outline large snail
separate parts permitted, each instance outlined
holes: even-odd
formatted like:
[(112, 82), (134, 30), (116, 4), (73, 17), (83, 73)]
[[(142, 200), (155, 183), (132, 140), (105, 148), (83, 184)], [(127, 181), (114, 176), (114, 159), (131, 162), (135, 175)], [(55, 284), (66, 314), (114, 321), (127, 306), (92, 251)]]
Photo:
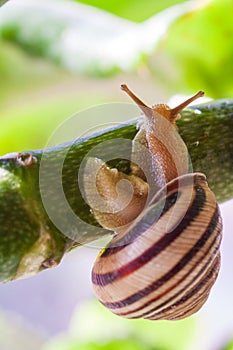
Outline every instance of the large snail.
[[(177, 107), (172, 109), (162, 103), (149, 108), (139, 99), (132, 92), (126, 85), (120, 86), (137, 104), (144, 113), (144, 120), (134, 140), (132, 154), (136, 153), (138, 144), (147, 150), (149, 157), (144, 163), (152, 175), (149, 185), (143, 169), (132, 163), (130, 174), (126, 175), (115, 169), (111, 169), (99, 160), (101, 166), (96, 179), (96, 185), (102, 199), (111, 210), (103, 211), (93, 208), (94, 215), (99, 223), (105, 228), (114, 230), (116, 234), (108, 245), (101, 251), (94, 264), (92, 272), (92, 279), (94, 291), (99, 301), (115, 314), (128, 318), (163, 319), (181, 319), (198, 311), (207, 299), (211, 288), (217, 277), (220, 264), (220, 254), (219, 249), (222, 232), (222, 222), (217, 202), (214, 195), (208, 186), (205, 175), (198, 173), (190, 173), (190, 167), (187, 150), (177, 131), (176, 119), (180, 117), (179, 112), (195, 99), (204, 95), (201, 91)], [(121, 179), (129, 181), (133, 189), (133, 194), (130, 201), (124, 209), (118, 210), (113, 198), (117, 198), (116, 185)], [(87, 187), (86, 192), (90, 191)]]

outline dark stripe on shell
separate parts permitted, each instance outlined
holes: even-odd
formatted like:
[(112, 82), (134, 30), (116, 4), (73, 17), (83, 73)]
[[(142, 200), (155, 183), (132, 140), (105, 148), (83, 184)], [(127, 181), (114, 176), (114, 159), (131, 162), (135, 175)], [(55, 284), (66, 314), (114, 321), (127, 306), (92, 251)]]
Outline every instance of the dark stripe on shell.
[[(95, 273), (93, 270), (92, 277), (92, 283), (98, 285), (105, 286), (111, 283), (132, 273), (146, 264), (151, 260), (161, 253), (165, 249), (175, 240), (180, 236), (185, 228), (189, 225), (189, 222), (185, 222), (185, 224), (182, 220), (175, 230), (168, 234), (164, 233), (160, 240), (156, 242), (140, 255), (118, 269), (107, 273), (101, 274)], [(157, 218), (153, 223), (153, 217), (154, 211), (149, 210), (149, 212), (143, 217), (143, 221), (147, 222), (148, 226), (147, 230), (153, 229), (153, 225), (157, 223)], [(177, 195), (173, 196), (178, 193), (176, 192), (171, 196), (171, 200), (167, 200), (166, 210), (164, 210), (164, 213), (168, 211), (175, 204), (177, 200)], [(132, 230), (139, 230), (141, 236), (140, 228), (136, 227)], [(193, 213), (195, 216), (199, 214), (199, 209), (196, 214)], [(196, 206), (195, 200), (193, 205)], [(191, 204), (190, 208), (192, 208), (192, 204)], [(142, 233), (146, 233), (146, 231)]]
[[(173, 268), (160, 278), (144, 288), (138, 292), (124, 299), (117, 302), (109, 303), (102, 303), (107, 307), (113, 309), (120, 308), (124, 306), (132, 304), (140, 299), (145, 296), (153, 292), (171, 278), (177, 273), (194, 257), (196, 253), (205, 243), (211, 233), (208, 229), (205, 232), (197, 242)], [(180, 224), (168, 235), (175, 235), (176, 237), (183, 232), (184, 229), (198, 216), (204, 205), (206, 199), (205, 192), (201, 186), (197, 185), (196, 187), (195, 185), (196, 195), (192, 205), (188, 210), (185, 216), (185, 220), (181, 221)]]
[[(101, 258), (105, 258), (120, 251), (125, 248), (126, 245), (130, 244), (147, 231), (156, 222), (175, 204), (180, 195), (180, 193), (176, 191), (170, 195), (161, 199), (160, 201), (155, 204), (150, 208), (148, 208), (148, 212), (143, 216), (141, 220), (136, 223), (134, 227), (121, 239), (117, 241), (115, 247), (111, 247), (112, 243), (110, 242), (101, 255)], [(95, 284), (95, 276), (93, 282)]]
[[(195, 184), (206, 183), (206, 178), (204, 174), (198, 173), (191, 174), (186, 174), (172, 180), (162, 189), (153, 197), (149, 205), (148, 213), (143, 211), (143, 213), (138, 217), (139, 221), (135, 220), (135, 226), (125, 235), (120, 239), (109, 243), (100, 256), (104, 258), (116, 253), (123, 249), (123, 248), (145, 232), (151, 225), (165, 214), (170, 208), (174, 204), (181, 194), (178, 190), (183, 187), (191, 185), (193, 188)], [(168, 194), (172, 192), (172, 194)], [(151, 209), (151, 205), (153, 206)]]
[[(139, 307), (131, 311), (130, 313), (134, 313), (142, 310), (157, 300), (161, 298), (166, 294), (169, 293), (181, 283), (182, 283), (189, 274), (200, 264), (204, 257), (209, 253), (211, 249), (215, 246), (214, 250), (207, 262), (193, 279), (180, 290), (175, 294), (165, 301), (152, 309), (144, 313), (141, 313), (136, 316), (131, 318), (141, 318), (151, 313), (152, 312), (162, 308), (164, 306), (165, 306), (173, 300), (180, 294), (184, 292), (188, 287), (192, 286), (195, 282), (208, 268), (215, 258), (220, 246), (221, 240), (221, 234), (222, 228), (221, 217), (217, 208), (214, 213), (213, 217), (211, 219), (209, 226), (210, 226), (213, 220), (216, 224), (215, 227), (219, 226), (217, 230), (214, 238), (210, 245), (208, 250), (204, 252), (203, 256), (199, 259), (194, 266), (192, 266), (191, 270), (187, 271), (187, 273), (173, 285), (162, 293), (161, 293), (154, 298), (145, 303)], [(124, 313), (120, 313), (121, 316), (129, 315), (129, 311)]]
[[(193, 300), (192, 299), (192, 297), (196, 295), (201, 289), (203, 289), (210, 280), (216, 273), (219, 269), (220, 263), (220, 255), (218, 255), (215, 263), (213, 266), (203, 279), (188, 293), (178, 301), (171, 306), (167, 308), (163, 309), (162, 313), (169, 311), (171, 308), (173, 311), (173, 315), (170, 319), (176, 319), (179, 317), (174, 315), (176, 311), (175, 308), (180, 305), (181, 305), (187, 301), (189, 299)], [(201, 303), (202, 306), (202, 298), (200, 298), (192, 305), (192, 309), (197, 307), (197, 303)], [(148, 317), (148, 319), (158, 319), (156, 318), (162, 319), (156, 315), (154, 317), (152, 316)], [(183, 311), (178, 314), (182, 314), (182, 318), (185, 317), (185, 312)], [(188, 308), (186, 313), (190, 314), (191, 309)], [(205, 298), (207, 293), (203, 293), (201, 296)], [(209, 294), (210, 287), (211, 289), (212, 283), (207, 289)]]
[[(162, 303), (143, 313), (141, 312), (134, 316), (130, 317), (130, 313), (133, 313), (140, 311), (143, 311), (143, 309), (153, 303), (167, 293), (169, 293), (175, 288), (177, 284), (183, 281), (191, 272), (194, 269), (200, 264), (203, 257), (198, 261), (192, 269), (187, 272), (184, 277), (177, 282), (175, 286), (173, 286), (167, 290), (138, 308), (133, 310), (129, 313), (128, 312), (117, 314), (124, 317), (125, 316), (132, 318), (155, 318), (157, 314), (159, 319), (161, 319), (160, 314), (161, 316), (164, 310), (163, 307), (167, 310), (171, 307), (171, 310), (176, 303), (172, 304), (170, 303), (180, 295), (190, 288), (195, 284), (196, 280), (204, 278), (206, 272), (213, 262), (217, 254), (219, 254), (220, 240), (216, 246), (212, 255), (201, 269), (197, 275), (187, 284), (183, 288), (179, 290), (173, 295)], [(210, 244), (212, 248), (216, 242), (217, 238)], [(155, 313), (151, 316), (152, 311)], [(214, 279), (212, 285), (215, 281)], [(220, 234), (220, 229), (219, 232)]]

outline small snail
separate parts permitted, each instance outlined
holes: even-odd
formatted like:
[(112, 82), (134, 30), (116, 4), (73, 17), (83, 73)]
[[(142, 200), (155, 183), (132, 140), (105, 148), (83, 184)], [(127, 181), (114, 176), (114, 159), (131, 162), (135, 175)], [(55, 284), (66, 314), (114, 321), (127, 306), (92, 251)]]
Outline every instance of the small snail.
[[(222, 222), (217, 202), (214, 195), (208, 186), (205, 175), (198, 173), (189, 173), (190, 167), (187, 150), (185, 145), (179, 136), (176, 125), (176, 119), (180, 117), (179, 112), (192, 101), (204, 95), (201, 91), (177, 107), (172, 109), (162, 103), (149, 108), (133, 94), (126, 85), (120, 86), (137, 104), (144, 113), (144, 120), (133, 142), (132, 154), (136, 153), (138, 144), (146, 148), (150, 156), (145, 162), (145, 167), (149, 168), (152, 177), (148, 183), (143, 169), (132, 163), (130, 175), (123, 174), (116, 169), (110, 169), (100, 160), (96, 160), (101, 166), (96, 179), (96, 185), (102, 199), (112, 211), (107, 210), (102, 212), (94, 207), (93, 211), (96, 219), (104, 228), (113, 229), (116, 233), (110, 243), (101, 251), (94, 264), (92, 272), (92, 280), (94, 291), (99, 301), (115, 314), (126, 318), (165, 319), (171, 320), (184, 318), (198, 311), (207, 299), (211, 288), (217, 277), (220, 265), (220, 254), (219, 249), (222, 232)], [(117, 197), (116, 190), (116, 183), (122, 179), (129, 181), (133, 189), (133, 194), (131, 200), (123, 210), (118, 210), (113, 199)]]

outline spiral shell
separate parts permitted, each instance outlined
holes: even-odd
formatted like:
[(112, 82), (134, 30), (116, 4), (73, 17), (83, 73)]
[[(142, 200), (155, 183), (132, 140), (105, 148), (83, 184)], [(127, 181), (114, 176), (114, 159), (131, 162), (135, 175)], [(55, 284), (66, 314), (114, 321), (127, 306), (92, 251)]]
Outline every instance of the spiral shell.
[(148, 206), (128, 229), (114, 237), (104, 250), (98, 256), (92, 271), (92, 280), (94, 291), (99, 301), (115, 314), (127, 318), (164, 319), (171, 320), (184, 318), (199, 310), (206, 300), (218, 274), (220, 263), (220, 255), (219, 248), (221, 240), (222, 224), (219, 208), (214, 195), (208, 186), (204, 175), (199, 173), (184, 175), (174, 179), (168, 183), (156, 194)]

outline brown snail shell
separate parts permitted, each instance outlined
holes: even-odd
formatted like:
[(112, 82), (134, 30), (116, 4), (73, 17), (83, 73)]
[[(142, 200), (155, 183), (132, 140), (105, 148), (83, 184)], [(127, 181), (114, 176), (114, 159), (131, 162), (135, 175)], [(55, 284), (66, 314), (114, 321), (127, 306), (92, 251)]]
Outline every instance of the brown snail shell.
[[(116, 236), (101, 253), (95, 262), (92, 273), (92, 279), (94, 291), (99, 301), (117, 315), (128, 318), (165, 319), (181, 319), (199, 310), (208, 297), (211, 288), (215, 281), (218, 274), (220, 263), (220, 257), (219, 248), (221, 240), (222, 223), (218, 205), (212, 192), (209, 188), (203, 174), (196, 173), (184, 175), (171, 181), (154, 197), (149, 206), (126, 232)], [(188, 194), (190, 202), (184, 206)]]

